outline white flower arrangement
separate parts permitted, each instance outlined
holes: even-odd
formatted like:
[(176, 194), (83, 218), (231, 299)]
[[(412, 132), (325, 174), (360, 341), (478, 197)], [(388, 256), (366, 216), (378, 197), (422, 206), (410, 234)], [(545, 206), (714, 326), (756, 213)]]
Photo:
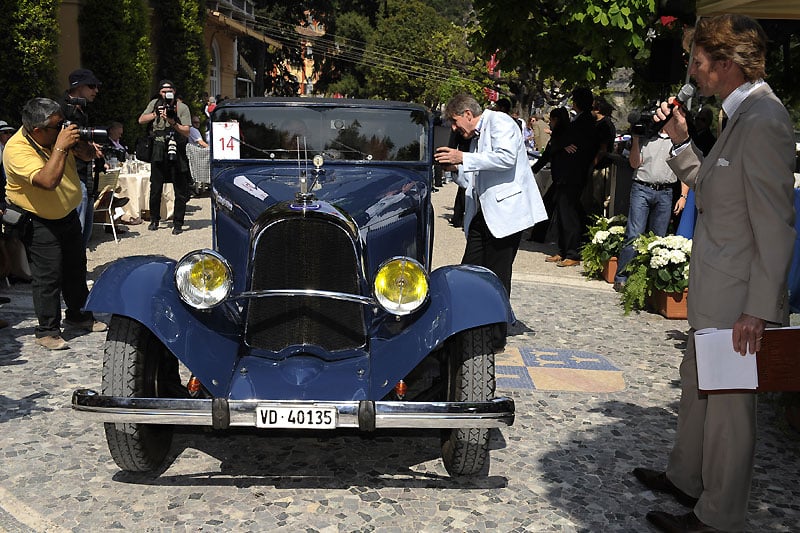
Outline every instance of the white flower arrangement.
[(597, 277), (602, 273), (604, 265), (613, 257), (618, 256), (623, 244), (627, 218), (623, 215), (616, 215), (610, 218), (596, 217), (594, 223), (588, 229), (589, 242), (583, 246), (581, 250), (584, 271), (588, 277)]
[(639, 237), (634, 243), (637, 254), (629, 264), (627, 270), (629, 274), (627, 282), (623, 288), (621, 298), (626, 313), (636, 308), (643, 308), (646, 299), (654, 290), (659, 290), (669, 293), (681, 293), (688, 287), (689, 271), (692, 244), (691, 240), (680, 236), (672, 235), (661, 238), (650, 233)]
[(653, 287), (668, 292), (682, 292), (688, 285), (689, 261), (691, 253), (692, 241), (676, 234), (664, 237), (657, 238), (647, 245), (647, 249), (650, 253), (649, 267), (650, 267), (649, 277), (653, 279)]

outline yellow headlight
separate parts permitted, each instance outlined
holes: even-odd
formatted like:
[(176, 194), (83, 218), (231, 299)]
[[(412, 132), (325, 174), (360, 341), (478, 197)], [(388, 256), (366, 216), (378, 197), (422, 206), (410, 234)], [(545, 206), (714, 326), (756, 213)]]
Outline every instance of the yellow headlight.
[(374, 293), (378, 302), (387, 312), (397, 315), (407, 315), (417, 310), (426, 301), (429, 290), (428, 278), (425, 269), (415, 260), (408, 258), (393, 258), (381, 265), (375, 277), (374, 286)]
[(228, 295), (232, 287), (232, 272), (227, 262), (218, 254), (209, 249), (190, 253), (179, 261), (176, 267), (175, 282), (181, 299), (189, 305), (198, 309), (206, 309), (214, 307), (223, 301)]

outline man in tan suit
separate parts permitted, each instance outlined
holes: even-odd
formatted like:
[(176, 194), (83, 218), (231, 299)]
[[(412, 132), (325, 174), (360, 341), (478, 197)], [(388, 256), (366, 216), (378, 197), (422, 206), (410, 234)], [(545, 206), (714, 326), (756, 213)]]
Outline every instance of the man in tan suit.
[(788, 321), (787, 278), (795, 235), (793, 200), (794, 135), (788, 112), (763, 79), (767, 36), (755, 21), (746, 16), (726, 15), (700, 20), (694, 32), (694, 58), (689, 70), (703, 96), (718, 95), (728, 119), (719, 139), (706, 157), (690, 140), (683, 111), (663, 104), (657, 116), (664, 121), (671, 113), (675, 116), (663, 127), (674, 143), (668, 163), (680, 179), (695, 190), (698, 213), (689, 276), (689, 342), (680, 369), (682, 387), (676, 439), (665, 473), (637, 467), (633, 473), (647, 488), (672, 494), (680, 503), (694, 508), (689, 514), (675, 515), (658, 511), (648, 512), (647, 519), (661, 531), (708, 531), (744, 529), (753, 468), (756, 427), (756, 395), (752, 393), (698, 394), (694, 330), (708, 327), (731, 328), (733, 348), (741, 354), (758, 351), (765, 327), (784, 324)]

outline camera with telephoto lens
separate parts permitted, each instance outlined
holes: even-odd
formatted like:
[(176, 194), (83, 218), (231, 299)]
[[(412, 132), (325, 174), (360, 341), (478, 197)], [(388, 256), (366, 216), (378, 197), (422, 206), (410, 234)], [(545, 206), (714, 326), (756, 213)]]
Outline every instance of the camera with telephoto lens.
[(166, 137), (166, 152), (168, 161), (177, 161), (178, 157), (177, 147), (177, 143), (174, 132), (171, 131)]
[(630, 125), (630, 134), (646, 138), (654, 138), (658, 133), (661, 128), (661, 124), (653, 120), (658, 107), (654, 107), (631, 111), (627, 118)]
[[(106, 128), (79, 127), (78, 130), (80, 140), (101, 144), (108, 142), (108, 132)], [(74, 123), (66, 119), (62, 124), (62, 128), (67, 128)]]

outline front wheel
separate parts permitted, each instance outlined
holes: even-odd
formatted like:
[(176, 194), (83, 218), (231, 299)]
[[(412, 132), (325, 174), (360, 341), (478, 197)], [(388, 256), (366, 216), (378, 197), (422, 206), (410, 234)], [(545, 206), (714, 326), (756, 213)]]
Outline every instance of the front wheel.
[[(452, 339), (446, 356), (447, 394), (447, 401), (484, 401), (493, 398), (495, 390), (494, 354), (492, 348), (492, 326), (485, 326), (462, 332)], [(442, 456), (445, 468), (451, 476), (466, 476), (480, 474), (488, 464), (489, 456), (489, 428), (459, 428), (444, 430), (442, 434)]]
[[(159, 340), (143, 325), (127, 317), (115, 316), (110, 320), (104, 351), (102, 393), (106, 395), (128, 397), (175, 397), (180, 385), (178, 362)], [(140, 472), (158, 469), (163, 463), (172, 443), (173, 427), (169, 425), (154, 425), (130, 423), (104, 423), (105, 432), (109, 450), (116, 464), (123, 470)]]

